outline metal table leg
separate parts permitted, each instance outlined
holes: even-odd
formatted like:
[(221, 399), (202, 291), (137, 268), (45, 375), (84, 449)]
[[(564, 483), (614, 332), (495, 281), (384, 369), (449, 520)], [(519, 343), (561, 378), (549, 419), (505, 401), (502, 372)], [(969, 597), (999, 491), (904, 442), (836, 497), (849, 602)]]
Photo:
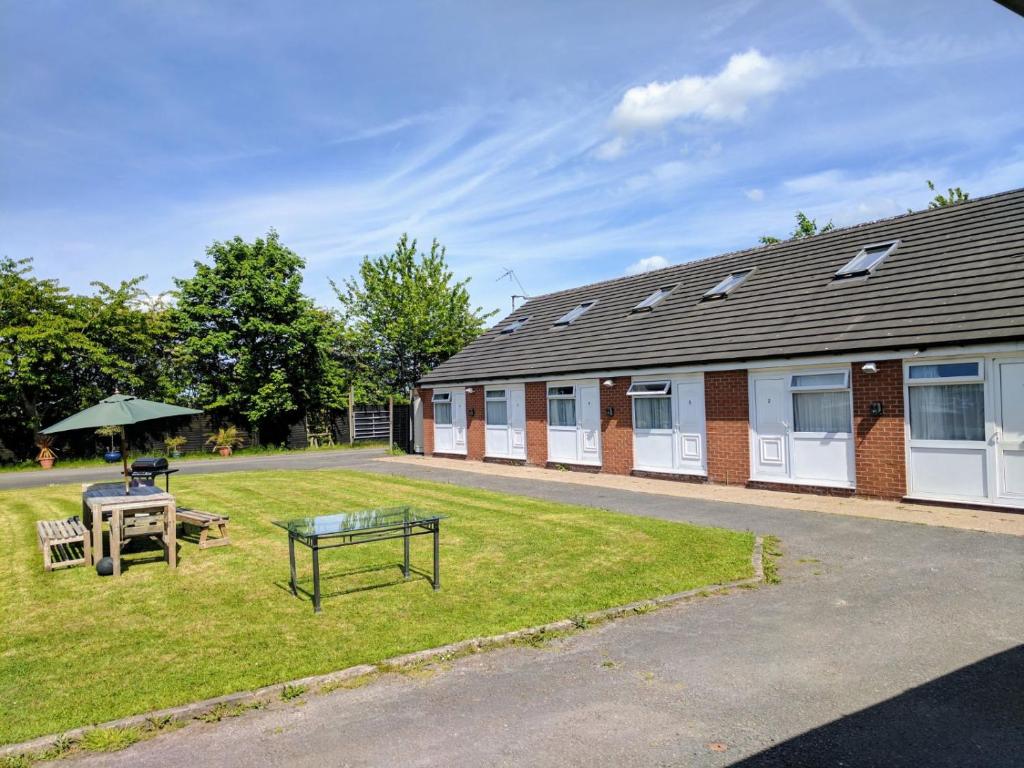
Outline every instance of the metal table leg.
[(290, 586), (293, 596), (297, 596), (296, 570), (295, 555), (295, 538), (289, 533), (289, 546), (290, 568)]
[(314, 537), (312, 547), (313, 580), (314, 590), (313, 600), (314, 604), (314, 611), (318, 613), (321, 612), (321, 602), (320, 579), (318, 549), (318, 539)]
[(405, 580), (410, 578), (410, 538), (411, 530), (410, 526), (406, 524), (403, 531), (404, 559), (403, 572)]
[(433, 530), (433, 587), (435, 591), (440, 589), (439, 566), (439, 522), (435, 522)]

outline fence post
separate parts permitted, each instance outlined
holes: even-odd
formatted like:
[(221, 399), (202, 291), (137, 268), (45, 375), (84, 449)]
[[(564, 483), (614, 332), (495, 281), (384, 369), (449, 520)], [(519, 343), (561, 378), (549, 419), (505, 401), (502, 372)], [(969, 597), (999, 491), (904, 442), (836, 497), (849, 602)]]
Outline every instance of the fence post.
[(389, 453), (393, 451), (394, 431), (393, 408), (393, 396), (389, 394), (388, 401), (389, 434)]
[(350, 446), (354, 444), (355, 437), (354, 404), (354, 386), (351, 386), (349, 394), (348, 405), (349, 435), (349, 440)]

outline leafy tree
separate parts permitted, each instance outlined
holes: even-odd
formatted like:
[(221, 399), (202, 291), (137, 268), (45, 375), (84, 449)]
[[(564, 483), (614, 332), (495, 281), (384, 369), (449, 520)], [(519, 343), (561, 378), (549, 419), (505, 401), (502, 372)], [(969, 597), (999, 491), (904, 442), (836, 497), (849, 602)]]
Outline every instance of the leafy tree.
[(264, 442), (282, 441), (288, 424), (307, 411), (339, 405), (340, 369), (335, 347), (339, 329), (334, 315), (318, 308), (302, 292), (303, 258), (283, 245), (274, 230), (250, 243), (238, 237), (225, 242), (214, 242), (206, 251), (213, 263), (196, 262), (193, 278), (175, 280), (178, 300), (170, 315), (178, 336), (176, 358), (186, 372), (191, 400), (223, 421), (241, 421), (259, 432)]
[[(828, 232), (834, 229), (834, 223), (830, 221), (819, 229), (816, 220), (810, 218), (800, 210), (795, 213), (796, 219), (796, 225), (788, 239), (801, 239)], [(764, 235), (759, 238), (759, 242), (763, 245), (769, 245), (781, 242), (781, 239), (768, 235)]]
[[(934, 209), (951, 206), (963, 203), (969, 201), (969, 193), (964, 192), (960, 187), (950, 187), (945, 195), (937, 192), (928, 205), (928, 209)], [(935, 191), (935, 184), (930, 180), (925, 180), (930, 191)]]
[(375, 258), (365, 257), (360, 266), (358, 278), (348, 279), (341, 287), (331, 282), (342, 306), (348, 352), (362, 362), (357, 375), (365, 393), (400, 394), (407, 392), (420, 377), (456, 353), (483, 331), (486, 320), (494, 314), (471, 306), (467, 285), (469, 280), (456, 281), (446, 262), (446, 251), (435, 239), (428, 253), (418, 253), (416, 241), (403, 234), (392, 253)]

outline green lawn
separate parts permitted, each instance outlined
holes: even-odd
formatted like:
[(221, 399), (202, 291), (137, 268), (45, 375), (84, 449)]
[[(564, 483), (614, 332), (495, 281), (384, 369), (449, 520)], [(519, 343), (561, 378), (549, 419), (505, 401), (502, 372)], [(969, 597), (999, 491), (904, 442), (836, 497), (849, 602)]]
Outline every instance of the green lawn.
[[(119, 579), (101, 578), (84, 566), (44, 574), (33, 521), (77, 514), (80, 505), (78, 485), (0, 492), (0, 703), (0, 743), (20, 741), (42, 734), (368, 662), (476, 636), (495, 634), (679, 590), (751, 576), (752, 534), (685, 525), (445, 485), (337, 470), (236, 473), (176, 478), (178, 504), (230, 514), (232, 546), (202, 551), (191, 541), (180, 542), (178, 570), (172, 572), (161, 562), (130, 564)], [(441, 592), (434, 593), (424, 575), (402, 582), (400, 540), (334, 550), (323, 554), (324, 611), (315, 616), (308, 600), (293, 598), (287, 590), (287, 537), (270, 520), (317, 511), (325, 512), (409, 503), (450, 515), (441, 528)], [(413, 539), (413, 567), (425, 575), (430, 569), (430, 536)], [(309, 578), (309, 550), (299, 546), (300, 577)]]

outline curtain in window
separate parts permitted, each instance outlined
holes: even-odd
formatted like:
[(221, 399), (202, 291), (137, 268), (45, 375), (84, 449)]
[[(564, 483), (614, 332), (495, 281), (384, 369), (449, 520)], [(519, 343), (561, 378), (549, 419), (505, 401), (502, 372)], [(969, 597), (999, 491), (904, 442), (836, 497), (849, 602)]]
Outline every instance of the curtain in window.
[(846, 391), (800, 392), (793, 394), (794, 432), (827, 433), (847, 433), (851, 431), (850, 394)]
[(910, 398), (911, 435), (912, 439), (984, 441), (985, 437), (984, 404), (984, 385), (980, 383), (970, 384), (910, 386)]
[(434, 405), (434, 421), (436, 425), (448, 426), (452, 424), (452, 418), (451, 403), (444, 403), (436, 402)]
[(643, 430), (650, 429), (672, 429), (671, 402), (671, 397), (636, 397), (634, 400), (635, 428)]
[(548, 403), (549, 411), (549, 426), (576, 426), (575, 399), (550, 399)]
[(485, 406), (486, 414), (486, 425), (504, 426), (508, 426), (507, 409), (507, 405), (506, 401), (487, 401)]

